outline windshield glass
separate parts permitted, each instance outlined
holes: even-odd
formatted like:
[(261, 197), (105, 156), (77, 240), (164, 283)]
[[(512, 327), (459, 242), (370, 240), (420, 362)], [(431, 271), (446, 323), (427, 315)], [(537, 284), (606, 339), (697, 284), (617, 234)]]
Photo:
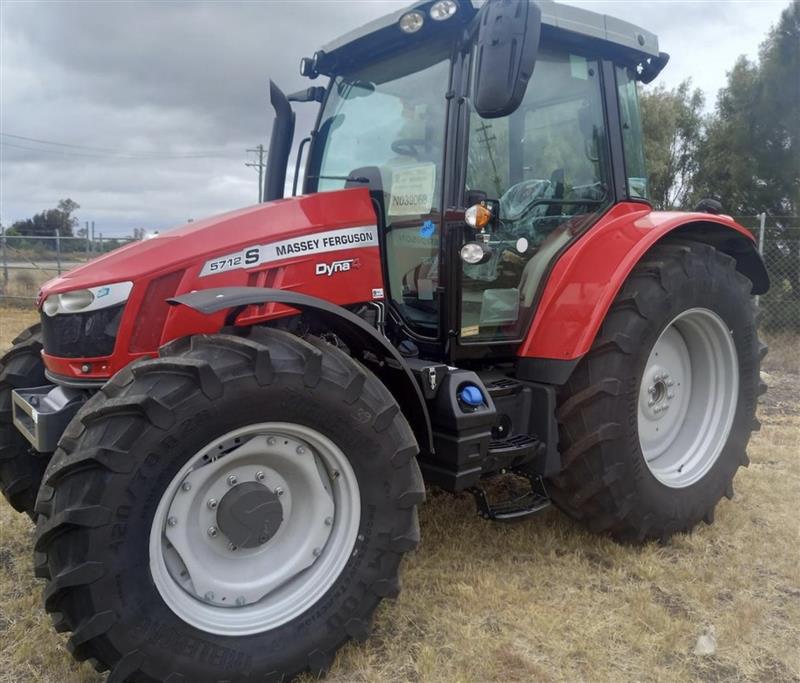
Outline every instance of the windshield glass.
[(434, 336), (438, 328), (438, 293), (435, 283), (437, 278), (444, 133), (450, 68), (449, 51), (439, 48), (422, 48), (414, 53), (407, 53), (366, 66), (362, 69), (334, 78), (321, 118), (308, 173), (307, 191), (327, 191), (364, 185), (381, 196), (389, 277), (389, 295), (408, 323), (423, 335)]

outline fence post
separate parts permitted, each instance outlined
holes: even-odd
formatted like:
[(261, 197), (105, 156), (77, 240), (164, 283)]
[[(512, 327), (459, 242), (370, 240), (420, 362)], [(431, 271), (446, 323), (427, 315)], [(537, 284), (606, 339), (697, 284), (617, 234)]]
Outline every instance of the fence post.
[[(759, 227), (758, 247), (758, 251), (761, 256), (763, 261), (764, 249), (765, 228), (766, 216), (766, 212), (761, 212), (758, 216), (760, 222)], [(760, 302), (760, 298), (757, 294), (755, 298), (755, 303), (758, 308)]]
[(99, 251), (101, 255), (104, 253), (103, 236), (103, 232), (99, 233)]
[(61, 260), (61, 250), (60, 229), (56, 228), (55, 232), (56, 254), (57, 270), (59, 277), (62, 273)]
[(85, 243), (85, 250), (87, 255), (90, 254), (90, 244), (89, 223), (87, 220), (85, 223), (86, 240)]
[(7, 252), (6, 243), (7, 245), (6, 236), (6, 230), (4, 226), (0, 226), (0, 245), (2, 253), (3, 273), (3, 278), (4, 288), (7, 287), (9, 279), (8, 267)]

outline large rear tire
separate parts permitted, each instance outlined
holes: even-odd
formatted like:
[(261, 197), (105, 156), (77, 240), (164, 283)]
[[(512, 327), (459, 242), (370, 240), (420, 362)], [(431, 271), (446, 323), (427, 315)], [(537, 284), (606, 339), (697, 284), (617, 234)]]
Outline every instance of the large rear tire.
[(36, 451), (14, 426), (12, 420), (12, 389), (34, 387), (46, 384), (41, 353), (42, 348), (40, 326), (38, 324), (26, 330), (13, 340), (11, 349), (0, 358), (0, 486), (3, 494), (14, 509), (34, 516), (34, 505), (41, 480), (51, 454), (43, 454)]
[(563, 470), (549, 485), (554, 502), (564, 511), (597, 532), (606, 532), (623, 541), (665, 540), (673, 534), (690, 530), (702, 520), (711, 523), (718, 500), (734, 495), (732, 481), (739, 466), (748, 464), (746, 449), (751, 432), (759, 427), (755, 414), (758, 395), (766, 389), (759, 377), (760, 362), (767, 349), (758, 339), (750, 281), (735, 268), (735, 260), (709, 246), (688, 242), (656, 245), (633, 271), (613, 304), (592, 347), (561, 391), (558, 410)]
[(40, 516), (36, 545), (37, 573), (48, 579), (44, 602), (59, 631), (73, 631), (67, 646), (77, 659), (92, 658), (100, 669), (110, 668), (112, 681), (193, 681), (284, 681), (303, 671), (322, 673), (347, 639), (367, 637), (374, 610), (383, 597), (397, 595), (400, 557), (419, 543), (416, 505), (425, 498), (415, 438), (392, 396), (374, 375), (336, 348), (316, 338), (302, 339), (278, 330), (256, 329), (247, 337), (225, 335), (197, 336), (168, 345), (159, 359), (140, 362), (121, 371), (83, 407), (67, 429), (45, 477), (37, 505)]

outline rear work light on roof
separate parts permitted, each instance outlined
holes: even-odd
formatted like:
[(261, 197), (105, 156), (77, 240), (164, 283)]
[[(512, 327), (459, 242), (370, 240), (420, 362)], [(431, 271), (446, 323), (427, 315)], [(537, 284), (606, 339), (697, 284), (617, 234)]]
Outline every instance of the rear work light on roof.
[(430, 17), (435, 21), (442, 21), (450, 18), (458, 11), (458, 3), (454, 0), (440, 0), (432, 5), (429, 12)]
[(399, 26), (402, 31), (408, 34), (412, 34), (415, 33), (421, 29), (424, 23), (424, 15), (420, 12), (415, 10), (407, 13), (402, 16), (399, 21)]

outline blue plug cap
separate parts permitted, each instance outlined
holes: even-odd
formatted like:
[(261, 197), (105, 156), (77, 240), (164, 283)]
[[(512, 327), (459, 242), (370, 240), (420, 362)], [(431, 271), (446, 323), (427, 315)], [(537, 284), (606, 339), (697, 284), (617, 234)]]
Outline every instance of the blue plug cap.
[(461, 400), (467, 405), (475, 407), (482, 405), (484, 401), (482, 393), (478, 387), (474, 385), (467, 385), (461, 389), (460, 396)]

